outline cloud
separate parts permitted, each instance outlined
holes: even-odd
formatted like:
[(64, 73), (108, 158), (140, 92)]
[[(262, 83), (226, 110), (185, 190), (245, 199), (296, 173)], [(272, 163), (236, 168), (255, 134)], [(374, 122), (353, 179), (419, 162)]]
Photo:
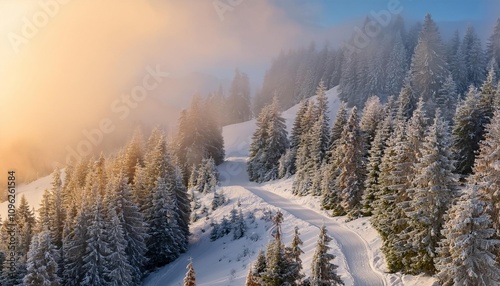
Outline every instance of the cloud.
[[(54, 162), (63, 162), (67, 155), (66, 146), (75, 147), (84, 137), (83, 132), (97, 127), (102, 119), (110, 118), (116, 126), (116, 131), (107, 135), (99, 149), (112, 150), (126, 138), (132, 124), (140, 123), (174, 125), (177, 116), (179, 96), (169, 93), (168, 85), (161, 85), (122, 122), (109, 106), (121, 96), (140, 84), (149, 67), (159, 66), (174, 77), (194, 71), (227, 67), (231, 70), (242, 65), (264, 65), (284, 47), (293, 44), (306, 33), (281, 10), (264, 0), (245, 0), (225, 12), (222, 20), (214, 6), (215, 1), (99, 0), (45, 0), (27, 4), (9, 0), (0, 4), (1, 33), (0, 52), (0, 126), (0, 174), (11, 168), (17, 169), (23, 179), (34, 178), (52, 168)], [(26, 37), (25, 33), (30, 27), (27, 23), (33, 24), (37, 31)], [(13, 45), (13, 34), (26, 40)], [(39, 15), (48, 14), (46, 23)], [(51, 3), (52, 15), (45, 9)]]

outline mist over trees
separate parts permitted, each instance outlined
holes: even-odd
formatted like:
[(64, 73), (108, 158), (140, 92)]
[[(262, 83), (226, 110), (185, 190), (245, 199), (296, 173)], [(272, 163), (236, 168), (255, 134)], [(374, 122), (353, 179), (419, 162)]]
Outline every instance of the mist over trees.
[[(252, 99), (248, 76), (237, 69), (227, 95), (222, 87), (207, 97), (194, 96), (188, 109), (181, 112), (176, 135), (169, 137), (160, 129), (153, 130), (146, 141), (139, 130), (117, 154), (73, 162), (62, 171), (54, 171), (51, 189), (45, 190), (37, 217), (25, 198), (21, 197), (15, 220), (16, 232), (17, 269), (11, 270), (7, 261), (8, 221), (5, 217), (0, 228), (0, 285), (109, 285), (141, 285), (144, 275), (175, 260), (188, 249), (189, 224), (197, 219), (197, 194), (213, 193), (212, 211), (227, 203), (223, 193), (217, 192), (218, 178), (216, 166), (223, 162), (225, 155), (221, 126), (257, 119), (246, 165), (249, 179), (258, 183), (293, 177), (292, 193), (298, 196), (317, 196), (323, 209), (333, 216), (346, 215), (347, 221), (366, 215), (383, 240), (382, 248), (390, 272), (435, 275), (445, 285), (492, 285), (500, 283), (500, 197), (498, 193), (500, 173), (500, 18), (485, 45), (470, 25), (462, 38), (457, 31), (449, 41), (444, 41), (431, 15), (426, 15), (422, 24), (417, 23), (406, 30), (402, 17), (397, 17), (358, 54), (344, 48), (334, 49), (327, 45), (318, 48), (313, 44), (305, 48), (283, 51), (274, 59), (261, 87)], [(300, 232), (295, 228), (291, 245), (284, 246), (281, 228), (283, 216), (279, 211), (273, 219), (273, 237), (249, 269), (246, 285), (302, 285), (342, 285), (327, 244), (331, 241), (325, 227), (321, 228), (309, 278), (302, 271)], [(242, 212), (233, 209), (228, 217), (215, 224), (210, 235), (213, 240), (232, 233), (234, 240), (242, 238), (247, 230)], [(337, 87), (341, 105), (334, 118), (329, 118), (329, 89)], [(299, 103), (299, 107), (289, 135), (281, 111)], [(197, 278), (191, 262), (187, 269), (185, 285), (194, 285)]]
[[(383, 239), (382, 249), (391, 272), (435, 275), (446, 285), (456, 284), (485, 285), (498, 283), (500, 270), (498, 245), (499, 215), (497, 200), (499, 152), (498, 142), (500, 87), (497, 76), (496, 58), (487, 58), (497, 51), (498, 22), (485, 50), (473, 27), (469, 25), (462, 39), (456, 32), (448, 43), (442, 40), (437, 26), (430, 15), (426, 15), (422, 25), (416, 25), (406, 33), (400, 17), (389, 26), (389, 32), (378, 37), (360, 54), (345, 54), (338, 89), (340, 99), (344, 101), (332, 122), (324, 117), (328, 113), (323, 78), (318, 78), (316, 92), (309, 91), (309, 96), (297, 98), (275, 92), (275, 97), (287, 97), (284, 101), (292, 104), (300, 102), (290, 136), (290, 146), (273, 168), (279, 167), (279, 179), (294, 176), (292, 192), (299, 196), (311, 195), (320, 197), (324, 209), (334, 216), (347, 215), (348, 220), (363, 216), (371, 216), (371, 223)], [(266, 75), (268, 79), (284, 58), (295, 59), (291, 52), (280, 55)], [(321, 55), (312, 46), (306, 51), (317, 56)], [(254, 136), (253, 144), (266, 142)], [(407, 56), (409, 46), (414, 46), (410, 57)], [(294, 95), (300, 93), (296, 86)]]

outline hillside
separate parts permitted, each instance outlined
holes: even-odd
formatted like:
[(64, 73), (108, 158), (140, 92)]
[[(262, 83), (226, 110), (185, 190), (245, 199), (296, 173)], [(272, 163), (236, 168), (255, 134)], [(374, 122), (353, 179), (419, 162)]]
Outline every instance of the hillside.
[[(192, 258), (197, 277), (197, 285), (203, 286), (244, 285), (249, 265), (254, 261), (259, 250), (264, 249), (271, 236), (269, 214), (279, 209), (285, 214), (283, 227), (285, 244), (289, 244), (295, 225), (300, 228), (301, 238), (304, 242), (302, 260), (305, 274), (309, 276), (311, 263), (320, 226), (325, 224), (334, 239), (330, 245), (336, 258), (333, 263), (339, 265), (338, 272), (346, 285), (432, 285), (435, 280), (429, 277), (389, 274), (385, 273), (385, 262), (380, 250), (381, 240), (377, 233), (370, 225), (368, 218), (363, 218), (345, 224), (345, 217), (332, 218), (319, 209), (319, 199), (311, 197), (295, 197), (290, 193), (293, 178), (260, 184), (249, 182), (246, 172), (246, 159), (255, 127), (255, 120), (227, 126), (223, 130), (226, 149), (226, 162), (219, 166), (221, 177), (221, 185), (218, 191), (224, 193), (229, 202), (190, 225), (192, 234), (188, 251), (172, 263), (147, 276), (143, 285), (182, 285), (188, 259)], [(235, 240), (229, 235), (215, 241), (210, 240), (211, 223), (220, 221), (224, 216), (228, 216), (233, 208), (241, 209), (246, 219), (248, 230), (243, 238)], [(19, 203), (21, 195), (25, 195), (31, 207), (38, 209), (44, 190), (50, 188), (52, 176), (47, 176), (28, 184), (20, 185), (17, 190)], [(340, 104), (335, 88), (327, 92), (331, 120), (334, 118)], [(290, 131), (298, 106), (295, 106), (283, 113)], [(201, 204), (207, 206), (211, 204), (213, 194), (199, 196)], [(0, 213), (4, 219), (7, 211), (7, 204), (3, 202), (0, 206)]]
[[(385, 273), (385, 262), (380, 250), (381, 240), (375, 230), (371, 227), (367, 217), (346, 223), (344, 217), (332, 218), (320, 210), (318, 198), (307, 197), (296, 198), (290, 194), (293, 178), (261, 184), (249, 182), (246, 172), (246, 159), (253, 132), (255, 128), (255, 119), (247, 122), (226, 126), (223, 131), (226, 149), (226, 162), (218, 167), (221, 177), (221, 190), (230, 201), (224, 206), (209, 214), (209, 218), (197, 220), (192, 226), (191, 248), (176, 261), (160, 269), (145, 279), (144, 285), (182, 285), (188, 259), (192, 258), (197, 277), (197, 285), (207, 286), (226, 285), (244, 285), (249, 265), (254, 261), (260, 249), (264, 249), (270, 237), (269, 231), (270, 223), (264, 220), (266, 210), (281, 210), (284, 214), (285, 220), (283, 227), (285, 234), (285, 245), (290, 241), (294, 226), (299, 226), (303, 243), (302, 249), (306, 252), (301, 256), (305, 274), (309, 275), (312, 258), (320, 226), (325, 224), (334, 240), (331, 244), (332, 252), (337, 257), (333, 262), (339, 266), (338, 271), (346, 285), (432, 285), (434, 281), (431, 277), (417, 277), (405, 275), (393, 275)], [(227, 236), (213, 242), (210, 239), (211, 221), (221, 221), (223, 216), (228, 215), (233, 208), (241, 209), (244, 214), (255, 213), (256, 220), (247, 219), (248, 231), (245, 237), (236, 241)], [(340, 104), (336, 88), (328, 91), (330, 118), (334, 117)], [(296, 105), (283, 113), (290, 132), (298, 105)], [(201, 198), (202, 204), (209, 205), (214, 195), (209, 194)]]

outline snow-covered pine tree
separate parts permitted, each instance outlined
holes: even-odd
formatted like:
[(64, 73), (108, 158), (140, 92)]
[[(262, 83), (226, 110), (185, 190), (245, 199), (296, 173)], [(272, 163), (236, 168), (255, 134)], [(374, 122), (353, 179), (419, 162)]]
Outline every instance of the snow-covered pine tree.
[(330, 141), (329, 136), (329, 122), (330, 120), (328, 116), (329, 111), (328, 106), (328, 99), (326, 96), (326, 88), (323, 81), (320, 81), (315, 94), (317, 102), (317, 116), (318, 120), (317, 124), (319, 124), (318, 131), (319, 135), (318, 136), (320, 153), (319, 158), (320, 156), (320, 161), (323, 161)]
[(222, 192), (218, 192), (215, 190), (213, 194), (214, 194), (213, 200), (212, 201), (211, 208), (212, 210), (216, 210), (219, 207), (223, 205), (226, 201), (226, 199), (223, 193)]
[(436, 105), (442, 112), (443, 119), (448, 122), (451, 122), (455, 113), (458, 98), (457, 89), (455, 82), (451, 74), (446, 78), (446, 79), (441, 87), (438, 92), (437, 97)]
[(482, 120), (482, 116), (480, 108), (480, 95), (478, 91), (471, 86), (464, 101), (460, 102), (456, 109), (456, 112), (453, 120), (454, 124), (452, 130), (453, 142), (452, 149), (455, 156), (456, 164), (456, 172), (463, 175), (469, 174), (472, 170), (472, 166), (474, 165), (475, 153), (479, 148), (479, 141), (481, 141), (483, 129), (481, 125)]
[(396, 119), (400, 121), (406, 121), (411, 117), (413, 112), (416, 107), (416, 103), (415, 94), (411, 85), (411, 76), (412, 75), (408, 74), (404, 81), (403, 87), (402, 88), (397, 99), (397, 104)]
[(206, 193), (213, 192), (218, 184), (218, 172), (215, 165), (215, 161), (211, 158), (205, 158), (200, 165), (200, 167), (197, 172), (198, 176), (196, 180), (196, 188), (199, 192)]
[(107, 248), (107, 254), (104, 258), (106, 267), (105, 280), (105, 285), (114, 286), (126, 286), (141, 285), (133, 279), (136, 271), (129, 261), (131, 261), (126, 252), (126, 249), (128, 245), (122, 225), (122, 224), (114, 208), (112, 207), (107, 210), (107, 221), (104, 222), (106, 231), (105, 236), (105, 241)]
[(260, 250), (258, 254), (255, 262), (250, 267), (245, 286), (261, 286), (263, 281), (262, 280), (262, 274), (266, 272), (266, 258), (264, 250)]
[(15, 247), (17, 254), (16, 270), (11, 272), (10, 268), (9, 261), (4, 261), (4, 269), (8, 269), (8, 273), (3, 282), (7, 285), (22, 285), (23, 278), (26, 274), (26, 270), (27, 256), (33, 235), (35, 234), (36, 222), (34, 214), (27, 201), (25, 196), (21, 194), (21, 199), (17, 207), (14, 222), (16, 230), (16, 240)]
[(170, 164), (168, 166), (169, 173), (172, 178), (173, 182), (174, 182), (172, 192), (175, 198), (175, 208), (177, 219), (177, 224), (183, 235), (180, 241), (182, 246), (181, 248), (181, 252), (187, 251), (188, 238), (190, 234), (189, 228), (190, 216), (190, 203), (187, 191), (183, 181), (183, 176), (181, 168), (176, 164), (171, 154), (168, 153), (167, 160)]
[(156, 185), (152, 192), (153, 194), (152, 207), (147, 212), (146, 217), (149, 227), (147, 245), (148, 249), (146, 253), (148, 260), (148, 268), (151, 269), (162, 266), (176, 259), (185, 249), (184, 240), (184, 236), (178, 225), (179, 217), (175, 195), (172, 191), (174, 182), (171, 179), (173, 178), (160, 177), (157, 181)]
[(105, 226), (105, 215), (101, 197), (96, 184), (94, 188), (91, 191), (92, 197), (89, 196), (91, 207), (89, 215), (88, 236), (86, 243), (86, 248), (83, 254), (80, 258), (83, 262), (82, 268), (83, 274), (81, 285), (95, 286), (106, 284), (106, 276), (109, 272), (108, 266), (106, 262), (105, 257), (110, 253), (106, 239)]
[(461, 46), (462, 52), (463, 58), (464, 56), (465, 69), (464, 71), (466, 75), (465, 80), (466, 86), (472, 85), (477, 87), (480, 86), (485, 79), (485, 71), (486, 63), (481, 45), (481, 41), (475, 31), (473, 26), (469, 25), (464, 35)]
[[(303, 279), (305, 275), (301, 273), (302, 269), (302, 261), (299, 256), (304, 253), (300, 247), (303, 243), (299, 236), (300, 234), (297, 225), (294, 229), (294, 235), (291, 242), (289, 246), (285, 248), (285, 256), (289, 265), (288, 268), (289, 274), (297, 285), (300, 285), (301, 280)], [(294, 285), (296, 284), (291, 284)]]
[(132, 268), (131, 273), (133, 285), (140, 285), (143, 271), (146, 260), (145, 253), (147, 249), (145, 242), (147, 237), (146, 232), (146, 228), (144, 220), (144, 215), (140, 212), (138, 207), (133, 198), (130, 187), (125, 176), (124, 172), (121, 172), (113, 178), (108, 185), (108, 188), (105, 200), (107, 204), (108, 212), (115, 212), (123, 232), (123, 236), (126, 242), (125, 247), (125, 252), (129, 263)]
[(494, 67), (490, 66), (486, 79), (483, 83), (480, 89), (480, 106), (479, 106), (481, 114), (481, 125), (484, 129), (488, 125), (492, 117), (495, 110), (495, 91), (496, 77)]
[(363, 109), (361, 118), (359, 124), (361, 132), (362, 131), (364, 139), (365, 149), (369, 150), (372, 142), (374, 139), (378, 123), (383, 119), (383, 107), (378, 96), (372, 96), (367, 100)]
[(397, 33), (395, 37), (394, 43), (390, 54), (389, 59), (386, 65), (386, 73), (387, 73), (385, 85), (385, 89), (388, 95), (394, 96), (399, 93), (403, 85), (404, 78), (408, 68), (407, 67), (408, 63), (407, 62), (408, 54), (403, 42), (401, 35), (401, 33)]
[(495, 260), (497, 258), (495, 248), (500, 244), (499, 240), (494, 238), (495, 230), (492, 226), (492, 222), (489, 215), (486, 212), (485, 202), (478, 197), (477, 185), (469, 184), (460, 199), (448, 212), (448, 218), (444, 225), (442, 232), (443, 238), (438, 249), (438, 255), (436, 258), (437, 278), (441, 281), (443, 286), (454, 285), (475, 285), (479, 286), (498, 285), (500, 282), (500, 267)]
[(227, 124), (231, 124), (246, 121), (251, 119), (250, 88), (248, 76), (242, 72), (238, 69), (236, 69), (234, 77), (232, 81), (227, 100), (227, 104), (228, 120)]
[(296, 154), (294, 154), (294, 151), (290, 148), (286, 150), (285, 154), (283, 154), (279, 161), (278, 172), (278, 178), (287, 178), (294, 174), (295, 172), (295, 158)]
[(175, 154), (178, 159), (178, 165), (182, 168), (184, 182), (187, 183), (192, 166), (200, 164), (204, 158), (212, 157), (216, 165), (222, 163), (224, 159), (224, 146), (222, 134), (222, 129), (216, 118), (217, 115), (213, 113), (210, 109), (207, 110), (206, 103), (199, 95), (195, 95), (191, 101), (190, 107), (181, 113), (178, 125), (178, 132), (173, 143)]
[(500, 80), (497, 85), (496, 91), (495, 93), (494, 106), (496, 109), (500, 109)]
[(339, 159), (337, 167), (340, 171), (336, 179), (335, 188), (339, 191), (342, 208), (352, 217), (358, 217), (361, 208), (360, 204), (364, 189), (363, 183), (365, 179), (365, 163), (364, 156), (365, 152), (360, 128), (358, 119), (357, 108), (353, 107), (345, 127), (339, 140), (339, 144), (336, 152)]
[(63, 204), (63, 187), (61, 177), (61, 171), (57, 168), (53, 173), (51, 202), (50, 203), (49, 213), (50, 221), (50, 228), (52, 241), (57, 249), (61, 249), (62, 245), (62, 234), (64, 225), (65, 217), (65, 210)]
[(190, 172), (190, 175), (187, 186), (189, 190), (191, 190), (197, 186), (198, 169), (196, 165), (193, 165)]
[[(405, 180), (398, 173), (405, 164), (404, 159), (408, 154), (407, 141), (405, 129), (405, 121), (400, 120), (396, 120), (394, 124), (394, 130), (387, 142), (387, 146), (384, 151), (380, 166), (380, 172), (378, 180), (378, 189), (375, 194), (375, 199), (373, 203), (373, 215), (371, 221), (374, 227), (379, 233), (383, 240), (383, 245), (382, 250), (385, 254), (388, 266), (391, 271), (398, 271), (402, 269), (403, 265), (401, 254), (395, 248), (395, 242), (398, 238), (399, 233), (405, 228), (406, 222), (406, 217), (399, 202), (406, 201), (406, 190), (399, 192), (405, 184)], [(404, 147), (405, 152), (401, 152), (401, 147)], [(405, 171), (410, 173), (411, 169)]]
[(340, 100), (350, 104), (351, 105), (355, 103), (357, 97), (358, 87), (358, 70), (359, 54), (351, 52), (345, 52), (344, 55), (344, 59), (342, 71), (338, 89), (339, 95)]
[(448, 53), (447, 51), (449, 69), (453, 79), (456, 84), (457, 92), (458, 94), (462, 94), (466, 92), (468, 87), (466, 81), (465, 63), (464, 61), (463, 50), (461, 47), (461, 42), (458, 30), (456, 30), (453, 35), (448, 45)]
[(279, 210), (273, 218), (273, 223), (274, 239), (270, 240), (267, 246), (266, 257), (266, 271), (260, 275), (264, 285), (276, 286), (283, 285), (297, 285), (295, 281), (297, 279), (292, 275), (297, 274), (290, 270), (292, 269), (290, 262), (286, 255), (286, 249), (282, 241), (282, 234), (281, 225), (283, 221), (283, 215)]
[[(293, 124), (290, 136), (290, 161), (289, 166), (286, 166), (290, 171), (290, 175), (295, 174), (296, 168), (295, 162), (296, 162), (297, 151), (300, 143), (300, 139), (304, 133), (309, 130), (303, 125), (303, 119), (309, 107), (310, 101), (306, 99), (306, 100), (301, 101)], [(285, 166), (283, 164), (283, 169)]]
[(125, 146), (123, 158), (120, 163), (122, 167), (125, 171), (128, 179), (128, 183), (132, 183), (135, 176), (136, 167), (137, 165), (141, 166), (143, 164), (144, 154), (143, 147), (144, 149), (144, 139), (141, 131), (138, 127), (134, 132), (132, 138), (129, 143)]
[[(63, 285), (78, 286), (81, 284), (83, 277), (85, 273), (83, 267), (84, 264), (81, 258), (84, 256), (87, 246), (87, 241), (89, 236), (88, 227), (90, 224), (90, 214), (88, 211), (91, 207), (90, 202), (84, 201), (82, 206), (77, 209), (76, 205), (73, 205), (71, 209), (68, 210), (68, 214), (74, 209), (77, 213), (74, 219), (74, 221), (66, 220), (63, 233), (63, 250), (64, 260)], [(68, 218), (73, 216), (67, 215)]]
[(192, 263), (192, 259), (190, 259), (188, 264), (186, 268), (188, 270), (184, 279), (184, 286), (196, 286), (196, 276), (194, 268)]
[(230, 221), (232, 229), (233, 235), (233, 239), (236, 240), (241, 238), (245, 235), (247, 227), (244, 217), (241, 210), (237, 211), (233, 208), (231, 211), (230, 216)]
[(253, 267), (249, 267), (248, 273), (245, 282), (245, 286), (260, 286), (259, 278), (254, 275), (253, 271)]
[(332, 160), (333, 152), (335, 151), (336, 145), (337, 140), (339, 140), (341, 136), (343, 130), (347, 122), (347, 110), (345, 102), (341, 102), (341, 103), (334, 122), (332, 126), (331, 126), (329, 138), (330, 138), (329, 144), (327, 152), (327, 162), (331, 161)]
[(387, 148), (387, 142), (392, 131), (392, 119), (390, 116), (386, 116), (377, 126), (376, 132), (369, 152), (369, 156), (367, 164), (367, 176), (365, 180), (365, 189), (362, 198), (363, 214), (370, 217), (373, 213), (373, 204), (376, 199), (376, 195), (379, 191), (379, 185), (380, 167), (385, 149)]
[(330, 248), (328, 245), (332, 239), (328, 236), (326, 227), (322, 226), (320, 229), (319, 239), (318, 240), (311, 267), (310, 285), (323, 286), (344, 285), (344, 284), (340, 277), (336, 272), (338, 266), (330, 262), (336, 257), (332, 254), (328, 253)]
[[(499, 166), (500, 162), (500, 110), (497, 110), (489, 125), (487, 126), (485, 138), (480, 144), (480, 151), (475, 162), (473, 175), (469, 179), (470, 183), (478, 186), (478, 191), (481, 200), (485, 201), (486, 213), (490, 216), (493, 228), (498, 230), (500, 227), (500, 197), (498, 193), (500, 186), (500, 170)], [(499, 256), (499, 251), (495, 253)]]
[(419, 35), (422, 29), (422, 24), (421, 22), (417, 22), (411, 26), (408, 31), (406, 38), (405, 45), (408, 52), (408, 54), (407, 63), (410, 64), (413, 55), (416, 47), (418, 43)]
[(289, 146), (286, 129), (285, 120), (281, 115), (277, 99), (275, 96), (272, 104), (263, 109), (257, 120), (257, 128), (253, 135), (247, 167), (250, 180), (260, 182), (278, 179), (278, 162), (281, 157), (286, 151)]
[(410, 204), (410, 199), (407, 191), (412, 185), (412, 181), (417, 171), (415, 165), (421, 157), (421, 151), (426, 128), (426, 122), (425, 113), (423, 109), (424, 104), (421, 97), (411, 118), (405, 125), (403, 120), (396, 121), (395, 139), (389, 142), (389, 147), (386, 151), (393, 155), (388, 157), (383, 157), (384, 161), (381, 165), (380, 184), (379, 188), (375, 194), (374, 213), (373, 223), (376, 228), (384, 238), (383, 248), (389, 268), (393, 271), (397, 271), (402, 270), (406, 271), (410, 262), (408, 253), (412, 250), (408, 246), (405, 231), (408, 227), (409, 219), (405, 212), (408, 208)]
[[(417, 47), (416, 45), (411, 64), (411, 84), (416, 93), (424, 98), (424, 101), (432, 106), (433, 102), (435, 102), (435, 97), (449, 73), (445, 55), (445, 50), (436, 24), (433, 20), (430, 14), (426, 14), (424, 22), (419, 37)], [(428, 110), (429, 114), (433, 114), (433, 110)]]
[(58, 266), (59, 254), (51, 239), (51, 233), (46, 229), (41, 232), (33, 236), (28, 254), (27, 265), (27, 273), (23, 280), (23, 285), (30, 286), (38, 286), (42, 285), (47, 286), (61, 286), (60, 279), (57, 274), (58, 272)]
[[(493, 60), (496, 62), (496, 66), (500, 67), (500, 18), (498, 18), (495, 25), (493, 32), (488, 41), (486, 50), (487, 60)], [(497, 77), (500, 77), (500, 74), (497, 74)]]
[(405, 232), (406, 234), (407, 243), (411, 246), (411, 263), (409, 266), (409, 272), (433, 274), (436, 271), (433, 259), (436, 254), (436, 248), (441, 238), (440, 232), (444, 223), (444, 215), (451, 203), (456, 191), (457, 183), (457, 179), (453, 172), (454, 164), (450, 150), (450, 138), (447, 123), (441, 118), (439, 109), (437, 109), (433, 125), (427, 131), (422, 150), (422, 156), (419, 161), (415, 166), (416, 174), (413, 180), (413, 187), (410, 191), (410, 203), (409, 207), (406, 211), (407, 215), (411, 218), (409, 222), (409, 230)]

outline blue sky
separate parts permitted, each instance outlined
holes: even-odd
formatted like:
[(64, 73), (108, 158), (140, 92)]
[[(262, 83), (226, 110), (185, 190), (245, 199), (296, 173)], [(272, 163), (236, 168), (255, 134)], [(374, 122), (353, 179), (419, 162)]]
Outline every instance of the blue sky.
[(440, 22), (471, 21), (481, 21), (485, 20), (489, 22), (496, 17), (500, 17), (500, 1), (496, 0), (386, 0), (279, 0), (275, 0), (278, 4), (290, 13), (291, 16), (302, 22), (324, 26), (329, 26), (344, 23), (351, 20), (364, 17), (372, 11), (379, 11), (387, 8), (388, 3), (392, 1), (399, 2), (404, 11), (401, 14), (407, 19), (417, 20), (422, 19), (426, 13), (431, 13), (436, 21)]

